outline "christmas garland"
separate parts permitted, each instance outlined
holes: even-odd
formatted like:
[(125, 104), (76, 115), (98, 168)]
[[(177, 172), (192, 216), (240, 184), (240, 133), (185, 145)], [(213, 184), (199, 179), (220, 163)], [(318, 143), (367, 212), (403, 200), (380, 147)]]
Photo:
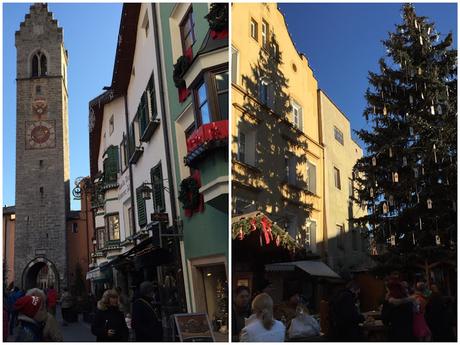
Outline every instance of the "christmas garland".
[(184, 88), (185, 86), (185, 81), (183, 78), (183, 76), (189, 67), (190, 66), (190, 62), (189, 58), (183, 55), (184, 56), (179, 57), (177, 60), (176, 64), (174, 64), (173, 76), (173, 80), (176, 87), (177, 88)]
[(298, 246), (293, 238), (287, 232), (277, 225), (273, 223), (264, 215), (260, 215), (250, 218), (244, 218), (232, 224), (232, 238), (235, 240), (242, 240), (256, 230), (260, 233), (261, 241), (261, 245), (263, 245), (264, 239), (267, 246), (273, 240), (277, 246), (281, 246), (286, 248), (289, 250), (294, 250), (298, 248)]
[(220, 32), (224, 30), (228, 29), (228, 3), (212, 3), (210, 11), (204, 18), (208, 20), (209, 26), (212, 31)]
[(189, 177), (181, 181), (180, 188), (178, 199), (183, 205), (183, 209), (189, 209), (194, 210), (199, 207), (200, 199), (199, 187), (197, 181), (193, 177)]

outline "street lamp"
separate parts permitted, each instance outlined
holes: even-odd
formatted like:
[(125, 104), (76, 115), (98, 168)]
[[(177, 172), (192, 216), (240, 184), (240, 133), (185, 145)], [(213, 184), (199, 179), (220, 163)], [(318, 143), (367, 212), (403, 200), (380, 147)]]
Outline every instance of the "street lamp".
[(152, 189), (152, 188), (148, 186), (153, 184), (145, 182), (144, 182), (141, 187), (140, 189), (141, 195), (144, 200), (148, 200), (151, 199)]

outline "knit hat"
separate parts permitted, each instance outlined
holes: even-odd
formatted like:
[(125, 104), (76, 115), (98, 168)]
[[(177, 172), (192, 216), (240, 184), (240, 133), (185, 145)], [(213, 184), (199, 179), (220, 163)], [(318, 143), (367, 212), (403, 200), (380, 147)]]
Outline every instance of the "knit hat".
[(41, 307), (42, 301), (39, 297), (35, 296), (25, 296), (20, 298), (15, 302), (14, 309), (20, 313), (25, 315), (33, 319)]

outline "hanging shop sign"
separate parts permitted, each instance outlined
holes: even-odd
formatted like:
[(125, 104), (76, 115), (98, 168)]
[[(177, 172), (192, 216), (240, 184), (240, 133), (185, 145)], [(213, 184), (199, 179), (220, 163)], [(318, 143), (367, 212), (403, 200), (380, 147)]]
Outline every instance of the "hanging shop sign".
[(168, 213), (162, 213), (159, 212), (155, 213), (151, 213), (151, 221), (153, 222), (168, 223), (169, 220)]

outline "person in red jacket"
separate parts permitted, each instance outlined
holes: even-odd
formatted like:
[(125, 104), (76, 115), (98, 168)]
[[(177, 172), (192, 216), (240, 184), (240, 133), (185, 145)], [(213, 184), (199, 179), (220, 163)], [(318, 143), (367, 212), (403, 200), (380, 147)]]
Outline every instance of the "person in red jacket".
[(54, 316), (56, 315), (57, 294), (57, 292), (53, 285), (51, 285), (47, 292), (47, 300), (48, 312)]

